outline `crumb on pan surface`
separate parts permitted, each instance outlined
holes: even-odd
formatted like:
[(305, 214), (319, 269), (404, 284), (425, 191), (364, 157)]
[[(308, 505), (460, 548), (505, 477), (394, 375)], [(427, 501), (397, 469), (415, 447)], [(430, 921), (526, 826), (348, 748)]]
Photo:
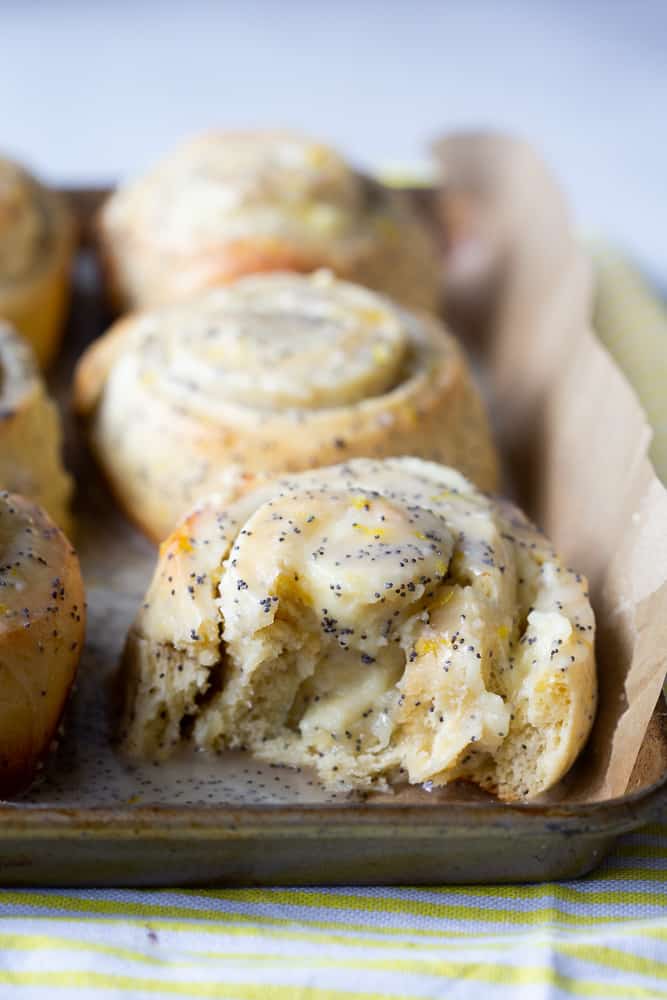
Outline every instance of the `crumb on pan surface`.
[(290, 131), (260, 131), (210, 132), (183, 143), (141, 178), (119, 189), (105, 204), (99, 218), (99, 238), (113, 297), (123, 307), (143, 307), (180, 299), (206, 287), (227, 283), (245, 274), (279, 270), (309, 272), (326, 266), (342, 277), (376, 288), (411, 306), (436, 310), (440, 295), (439, 254), (424, 222), (417, 217), (405, 196), (355, 172), (331, 147)]
[(79, 411), (88, 421), (92, 446), (118, 498), (132, 517), (157, 541), (165, 537), (180, 516), (202, 495), (219, 491), (229, 502), (265, 478), (338, 462), (347, 457), (414, 454), (458, 467), (485, 490), (496, 487), (497, 459), (484, 409), (463, 354), (452, 336), (432, 317), (410, 313), (379, 294), (336, 278), (328, 271), (312, 275), (276, 274), (248, 277), (185, 302), (123, 319), (85, 352), (76, 374), (75, 399)]
[(204, 501), (163, 544), (155, 576), (127, 640), (122, 676), (127, 697), (123, 739), (130, 754), (160, 759), (186, 740), (203, 749), (245, 748), (261, 759), (294, 766), (313, 766), (323, 782), (353, 788), (381, 788), (400, 782), (444, 784), (457, 779), (469, 780), (507, 800), (531, 797), (552, 786), (569, 769), (588, 736), (595, 709), (594, 619), (584, 578), (564, 566), (545, 539), (514, 507), (485, 497), (455, 470), (411, 458), (377, 461), (363, 459), (269, 483), (226, 509), (215, 496)]
[(0, 796), (11, 795), (29, 784), (55, 736), (83, 647), (85, 624), (84, 590), (77, 557), (66, 538), (40, 507), (21, 497), (2, 491), (0, 495)]

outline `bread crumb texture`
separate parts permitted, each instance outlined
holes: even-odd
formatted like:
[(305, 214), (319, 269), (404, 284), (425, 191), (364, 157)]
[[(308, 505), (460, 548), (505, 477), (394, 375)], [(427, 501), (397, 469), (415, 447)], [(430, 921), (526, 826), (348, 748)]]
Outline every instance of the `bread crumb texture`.
[(512, 506), (485, 497), (455, 470), (411, 458), (356, 461), (268, 484), (226, 509), (215, 496), (204, 501), (163, 544), (155, 576), (127, 641), (123, 669), (126, 698), (124, 737), (129, 753), (159, 760), (187, 741), (202, 749), (242, 748), (265, 760), (296, 767), (313, 766), (325, 784), (359, 789), (382, 788), (401, 782), (440, 785), (463, 778), (508, 800), (529, 798), (552, 786), (568, 770), (587, 739), (595, 711), (594, 618), (583, 576), (565, 568), (544, 537)]

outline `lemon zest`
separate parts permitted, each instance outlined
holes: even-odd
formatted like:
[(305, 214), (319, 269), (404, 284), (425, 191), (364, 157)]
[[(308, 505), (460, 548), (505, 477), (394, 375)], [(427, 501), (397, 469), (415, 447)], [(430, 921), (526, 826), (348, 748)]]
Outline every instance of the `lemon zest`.
[(375, 527), (359, 524), (355, 524), (354, 527), (358, 530), (367, 535), (375, 537), (383, 537), (386, 533), (386, 529), (379, 527)]
[(311, 166), (318, 167), (322, 167), (326, 165), (330, 158), (330, 152), (326, 146), (319, 144), (312, 144), (306, 148), (306, 160)]
[(382, 309), (368, 307), (358, 309), (358, 315), (361, 322), (368, 325), (376, 326), (381, 324), (386, 316)]
[(313, 601), (311, 597), (299, 582), (285, 576), (281, 576), (277, 582), (276, 591), (276, 596), (283, 599), (292, 599), (306, 606), (313, 607)]
[(173, 549), (181, 553), (193, 553), (193, 547), (190, 538), (182, 528), (175, 532), (161, 545), (160, 550), (161, 555), (165, 551)]
[(438, 636), (431, 638), (422, 638), (418, 639), (415, 645), (415, 651), (420, 658), (430, 653), (437, 653), (441, 647), (450, 645), (449, 639), (443, 636)]

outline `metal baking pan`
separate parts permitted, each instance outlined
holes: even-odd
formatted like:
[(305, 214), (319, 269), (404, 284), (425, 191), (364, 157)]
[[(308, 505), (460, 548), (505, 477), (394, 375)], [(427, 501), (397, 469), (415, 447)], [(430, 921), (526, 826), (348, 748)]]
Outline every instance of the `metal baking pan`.
[[(124, 635), (152, 569), (156, 551), (121, 517), (85, 450), (72, 418), (66, 415), (68, 462), (77, 474), (77, 538), (89, 599), (89, 638), (61, 744), (33, 789), (15, 802), (0, 805), (0, 883), (6, 886), (140, 886), (292, 884), (420, 884), (530, 882), (578, 877), (596, 867), (619, 835), (659, 818), (667, 802), (667, 731), (662, 710), (656, 710), (627, 796), (595, 804), (505, 805), (465, 787), (434, 792), (418, 789), (360, 799), (327, 794), (306, 776), (258, 764), (246, 755), (232, 754), (213, 759), (185, 757), (165, 766), (128, 766), (113, 749), (110, 681)], [(107, 320), (93, 257), (85, 247), (88, 222), (101, 192), (76, 191), (72, 198), (80, 217), (83, 244), (64, 355), (52, 384), (64, 404), (73, 363), (84, 345), (103, 330)]]

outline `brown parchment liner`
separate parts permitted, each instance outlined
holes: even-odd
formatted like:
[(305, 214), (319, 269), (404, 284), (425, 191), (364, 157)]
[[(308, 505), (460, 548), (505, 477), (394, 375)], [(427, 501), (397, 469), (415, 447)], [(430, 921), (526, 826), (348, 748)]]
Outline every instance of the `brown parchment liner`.
[(652, 432), (634, 390), (591, 330), (592, 270), (588, 257), (575, 236), (564, 197), (545, 166), (525, 142), (490, 134), (461, 134), (443, 138), (434, 145), (445, 183), (437, 208), (445, 226), (464, 220), (448, 245), (450, 299), (455, 310), (469, 308), (482, 281), (487, 291), (480, 350), (491, 388), (498, 435), (522, 504), (574, 567), (588, 575), (597, 622), (596, 648), (600, 695), (599, 710), (588, 747), (569, 778), (553, 794), (560, 800), (601, 800), (622, 795), (628, 787), (646, 733), (650, 734), (641, 756), (664, 756), (664, 739), (658, 726), (649, 727), (667, 670), (667, 494), (647, 457)]

